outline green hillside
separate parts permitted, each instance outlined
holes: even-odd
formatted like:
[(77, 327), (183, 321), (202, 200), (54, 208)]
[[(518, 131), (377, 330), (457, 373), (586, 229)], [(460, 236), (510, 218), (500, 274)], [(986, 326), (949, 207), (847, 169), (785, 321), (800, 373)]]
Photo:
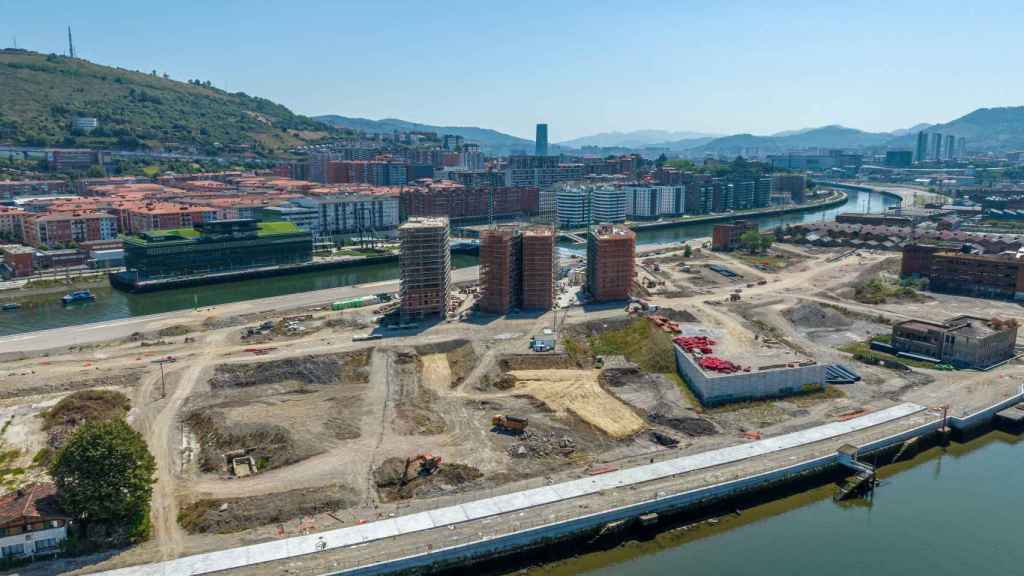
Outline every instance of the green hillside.
[[(84, 60), (17, 50), (0, 50), (0, 141), (22, 145), (135, 149), (158, 149), (206, 154), (253, 152), (260, 156), (276, 155), (291, 146), (336, 135), (340, 132), (268, 100), (239, 93), (229, 93), (198, 82), (179, 82), (155, 75), (98, 65)], [(72, 133), (71, 121), (74, 116), (96, 117), (101, 127), (89, 134)]]

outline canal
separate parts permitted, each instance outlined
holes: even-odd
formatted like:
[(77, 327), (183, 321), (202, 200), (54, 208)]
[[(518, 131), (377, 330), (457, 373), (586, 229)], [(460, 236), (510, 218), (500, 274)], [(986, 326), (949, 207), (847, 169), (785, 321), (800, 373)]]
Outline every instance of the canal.
[(718, 519), (715, 525), (704, 522), (691, 529), (666, 532), (644, 542), (631, 542), (612, 549), (526, 570), (527, 576), (563, 576), (585, 574), (589, 576), (685, 574), (697, 575), (836, 576), (929, 574), (935, 576), (973, 574), (1020, 574), (1024, 565), (1024, 548), (1020, 547), (1018, 526), (1024, 498), (1019, 488), (1024, 479), (1020, 438), (996, 431), (969, 442), (931, 449), (913, 459), (881, 470), (882, 482), (870, 503), (863, 500), (837, 504), (832, 501), (833, 484), (743, 511), (741, 515)]
[[(91, 289), (96, 296), (96, 301), (63, 307), (58, 293), (18, 299), (22, 306), (19, 310), (0, 312), (0, 336), (71, 325), (113, 320), (123, 318), (281, 295), (396, 279), (398, 275), (398, 263), (387, 263), (285, 276), (170, 290), (144, 294), (127, 294), (106, 286)], [(853, 191), (843, 205), (823, 210), (752, 218), (764, 229), (787, 224), (833, 219), (839, 212), (876, 210), (899, 203), (895, 196)], [(698, 223), (638, 232), (638, 244), (675, 242), (687, 239), (710, 236), (714, 223)], [(476, 256), (455, 255), (452, 262), (455, 267), (476, 265)]]

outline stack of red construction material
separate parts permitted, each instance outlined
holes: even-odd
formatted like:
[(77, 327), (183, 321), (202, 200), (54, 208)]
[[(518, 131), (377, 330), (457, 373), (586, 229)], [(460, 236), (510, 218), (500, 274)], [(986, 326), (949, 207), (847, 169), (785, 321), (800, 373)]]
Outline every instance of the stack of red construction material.
[(687, 337), (686, 336), (674, 338), (673, 341), (680, 346), (687, 352), (699, 351), (704, 354), (708, 354), (712, 353), (713, 347), (716, 343), (713, 339), (703, 336)]
[(648, 317), (657, 327), (663, 331), (671, 333), (679, 333), (680, 329), (678, 323), (668, 319), (668, 318), (658, 315), (653, 315)]
[(704, 369), (725, 373), (733, 373), (741, 370), (741, 367), (727, 360), (712, 356), (705, 356), (698, 361), (699, 365)]

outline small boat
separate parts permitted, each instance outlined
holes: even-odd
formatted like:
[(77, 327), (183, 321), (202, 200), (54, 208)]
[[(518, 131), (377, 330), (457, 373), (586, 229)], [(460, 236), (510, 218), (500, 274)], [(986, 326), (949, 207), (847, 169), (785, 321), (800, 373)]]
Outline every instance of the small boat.
[(18, 303), (4, 303), (1, 307), (0, 305), (0, 310), (6, 311), (15, 310), (21, 307)]
[(62, 296), (62, 304), (69, 304), (79, 302), (91, 301), (95, 300), (95, 296), (88, 290), (78, 290)]

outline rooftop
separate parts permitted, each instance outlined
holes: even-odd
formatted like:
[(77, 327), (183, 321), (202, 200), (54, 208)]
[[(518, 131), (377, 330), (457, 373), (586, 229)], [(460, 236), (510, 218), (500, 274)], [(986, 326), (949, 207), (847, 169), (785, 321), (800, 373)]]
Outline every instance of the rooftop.
[(410, 219), (399, 227), (400, 230), (404, 230), (420, 228), (447, 228), (449, 223), (447, 218), (443, 217), (415, 217)]
[(51, 483), (35, 483), (0, 497), (0, 524), (2, 524), (25, 517), (35, 518), (46, 517), (66, 517), (59, 510), (56, 499), (56, 486)]

